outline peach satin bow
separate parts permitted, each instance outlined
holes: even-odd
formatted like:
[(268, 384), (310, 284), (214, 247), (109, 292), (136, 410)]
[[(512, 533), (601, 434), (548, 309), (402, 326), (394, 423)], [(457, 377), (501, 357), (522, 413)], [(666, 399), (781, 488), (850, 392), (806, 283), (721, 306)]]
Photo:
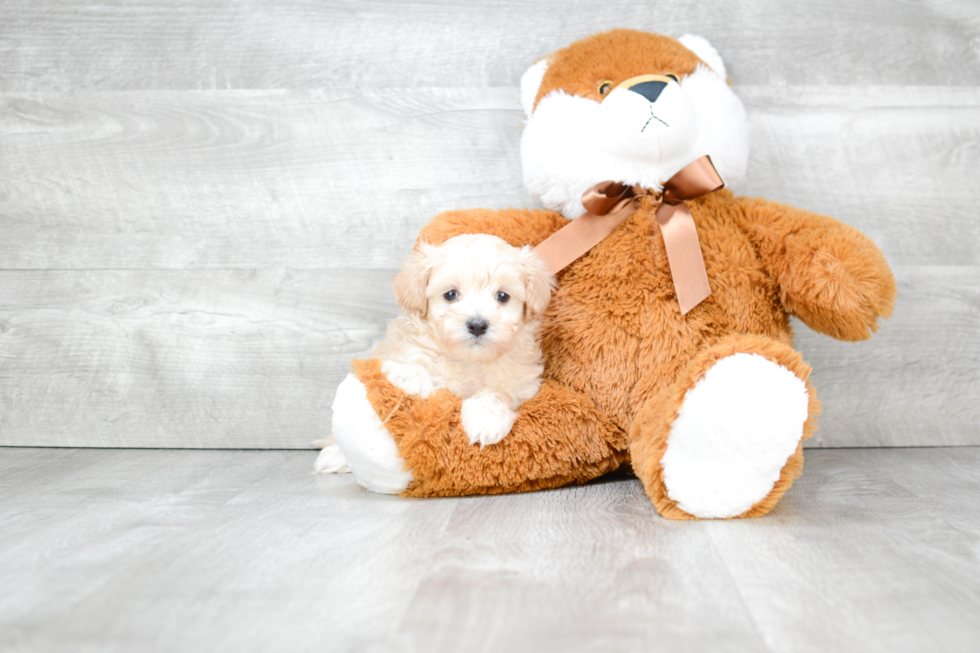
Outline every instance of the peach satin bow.
[(535, 250), (550, 266), (553, 275), (590, 250), (638, 209), (643, 196), (653, 196), (660, 204), (656, 211), (681, 312), (686, 314), (711, 294), (694, 220), (685, 202), (721, 188), (724, 184), (707, 156), (702, 156), (683, 168), (667, 181), (662, 194), (636, 186), (630, 187), (618, 182), (607, 181), (594, 185), (583, 194), (582, 203), (588, 211), (538, 245)]

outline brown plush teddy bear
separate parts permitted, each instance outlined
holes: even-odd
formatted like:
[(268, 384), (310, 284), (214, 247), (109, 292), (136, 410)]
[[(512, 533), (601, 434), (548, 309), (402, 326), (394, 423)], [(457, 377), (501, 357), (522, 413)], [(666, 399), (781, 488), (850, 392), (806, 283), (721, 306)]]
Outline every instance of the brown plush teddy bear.
[(521, 93), (527, 121), (520, 145), (526, 185), (552, 210), (474, 210), (443, 213), (423, 229), (419, 240), (437, 244), (463, 233), (491, 233), (514, 245), (537, 245), (561, 232), (539, 249), (557, 271), (557, 291), (542, 318), (540, 337), (545, 369), (541, 391), (522, 405), (511, 433), (495, 446), (471, 446), (459, 423), (460, 399), (442, 389), (426, 399), (407, 396), (385, 379), (378, 360), (354, 361), (352, 374), (341, 384), (333, 407), (335, 440), (357, 480), (368, 489), (419, 497), (526, 491), (587, 481), (629, 463), (661, 516), (680, 519), (758, 516), (769, 512), (803, 468), (802, 441), (814, 433), (819, 404), (808, 378), (810, 369), (792, 347), (791, 314), (816, 330), (842, 340), (866, 340), (892, 310), (897, 287), (880, 249), (859, 232), (835, 219), (767, 200), (740, 197), (714, 183), (698, 185), (696, 177), (703, 172), (731, 186), (744, 174), (748, 153), (748, 127), (744, 107), (727, 84), (723, 61), (705, 39), (691, 35), (677, 39), (629, 30), (616, 30), (583, 39), (535, 63), (522, 78)]

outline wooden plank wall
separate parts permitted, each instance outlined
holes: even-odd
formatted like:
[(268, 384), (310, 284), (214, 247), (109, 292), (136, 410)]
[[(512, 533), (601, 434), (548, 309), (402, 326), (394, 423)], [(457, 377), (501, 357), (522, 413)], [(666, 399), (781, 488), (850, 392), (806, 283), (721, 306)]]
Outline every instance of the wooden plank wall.
[(453, 208), (537, 206), (522, 186), (518, 146), (522, 120), (516, 85), (523, 70), (540, 56), (595, 31), (624, 25), (674, 35), (701, 33), (719, 49), (754, 124), (753, 151), (742, 194), (762, 195), (840, 217), (879, 242), (896, 271), (901, 292), (895, 316), (871, 343), (843, 344), (798, 326), (798, 345), (812, 365), (825, 412), (813, 446), (980, 444), (980, 179), (980, 8), (974, 0), (762, 2), (507, 1), (471, 3), (295, 0), (74, 2), (54, 0), (1, 0), (0, 18), (0, 445), (301, 448), (329, 432), (330, 400), (351, 359), (369, 352), (396, 311), (389, 280), (420, 228), (437, 212)]

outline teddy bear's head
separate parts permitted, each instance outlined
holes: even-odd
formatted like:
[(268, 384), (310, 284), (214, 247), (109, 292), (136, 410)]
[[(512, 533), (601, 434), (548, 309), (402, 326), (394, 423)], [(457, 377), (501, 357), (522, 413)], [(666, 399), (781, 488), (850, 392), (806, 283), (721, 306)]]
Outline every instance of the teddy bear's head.
[(745, 109), (726, 82), (724, 65), (716, 50), (703, 38), (691, 35), (678, 39), (632, 30), (614, 30), (585, 38), (536, 62), (521, 78), (521, 100), (527, 119), (520, 148), (526, 186), (549, 208), (573, 219), (585, 212), (580, 196), (592, 185), (609, 180), (659, 190), (671, 176), (695, 159), (707, 153), (724, 182), (730, 186), (743, 176), (748, 156), (748, 126)]

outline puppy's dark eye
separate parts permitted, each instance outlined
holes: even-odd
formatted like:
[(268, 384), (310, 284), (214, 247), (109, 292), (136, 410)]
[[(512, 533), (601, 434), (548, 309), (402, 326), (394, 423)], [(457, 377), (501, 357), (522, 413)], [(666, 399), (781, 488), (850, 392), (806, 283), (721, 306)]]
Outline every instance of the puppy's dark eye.
[(510, 298), (508, 294), (504, 292), (497, 292), (496, 297), (497, 301), (502, 304), (506, 303)]
[(670, 78), (674, 80), (675, 82), (679, 82), (679, 78), (676, 74), (672, 73), (666, 73), (666, 75), (665, 76)]
[(450, 302), (455, 302), (458, 298), (458, 292), (455, 290), (451, 290), (443, 294), (444, 299)]
[(611, 81), (606, 80), (602, 82), (598, 85), (597, 90), (600, 95), (605, 95), (609, 93), (613, 89), (613, 85)]

